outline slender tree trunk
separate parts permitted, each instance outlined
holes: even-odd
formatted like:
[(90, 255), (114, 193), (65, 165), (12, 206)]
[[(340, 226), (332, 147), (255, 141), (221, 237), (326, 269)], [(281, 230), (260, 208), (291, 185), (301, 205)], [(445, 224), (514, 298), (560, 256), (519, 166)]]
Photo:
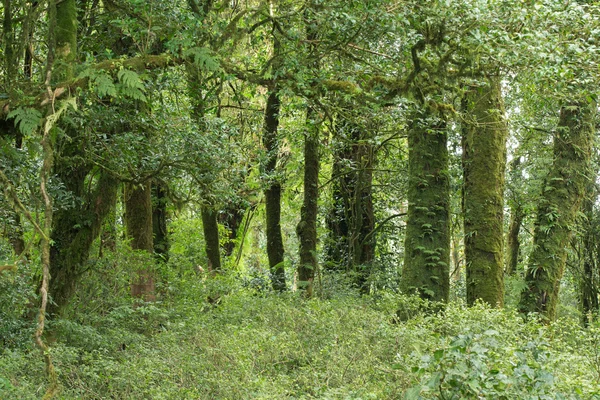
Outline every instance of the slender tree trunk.
[(463, 127), (463, 170), (464, 174), (463, 195), (463, 205), (467, 283), (467, 303), (472, 306), (477, 299), (494, 306), (502, 307), (504, 300), (504, 244), (503, 219), (506, 153), (506, 143), (508, 136), (508, 129), (504, 117), (504, 108), (499, 78), (487, 79), (488, 86), (470, 90), (465, 97), (464, 104), (467, 114), (467, 121)]
[(553, 150), (554, 158), (553, 164), (545, 181), (543, 192), (538, 207), (536, 224), (534, 234), (534, 244), (525, 279), (527, 287), (522, 294), (520, 305), (521, 312), (539, 312), (550, 321), (556, 317), (559, 290), (567, 255), (566, 249), (571, 237), (576, 217), (585, 193), (585, 189), (589, 179), (591, 144), (595, 111), (595, 104), (574, 103), (561, 108), (559, 125), (555, 133)]
[(263, 134), (263, 144), (267, 153), (267, 158), (264, 168), (264, 172), (268, 180), (265, 192), (266, 223), (267, 251), (270, 270), (272, 277), (272, 285), (275, 290), (282, 291), (286, 289), (284, 263), (284, 249), (280, 223), (281, 213), (281, 185), (276, 175), (276, 166), (279, 148), (279, 140), (277, 136), (277, 131), (279, 122), (280, 102), (277, 88), (273, 88), (269, 95), (266, 107)]
[(102, 225), (100, 237), (99, 255), (98, 256), (99, 258), (103, 258), (105, 248), (115, 253), (117, 246), (117, 217), (116, 213), (117, 203), (117, 196), (115, 196), (108, 212)]
[(218, 217), (220, 223), (225, 226), (228, 232), (226, 241), (223, 246), (224, 254), (227, 258), (234, 254), (233, 253), (235, 249), (236, 241), (238, 234), (238, 232), (244, 219), (245, 211), (241, 202), (234, 202), (227, 205), (224, 210), (220, 213)]
[(363, 137), (359, 142), (355, 144), (355, 164), (357, 167), (354, 191), (352, 198), (352, 218), (353, 226), (351, 234), (352, 238), (350, 242), (350, 252), (352, 259), (352, 263), (356, 272), (356, 283), (362, 293), (368, 292), (368, 278), (371, 272), (371, 265), (374, 259), (375, 251), (375, 246), (374, 235), (370, 235), (375, 227), (372, 193), (372, 184), (373, 176), (372, 171), (374, 158), (372, 145)]
[(598, 297), (600, 289), (600, 285), (598, 269), (598, 253), (599, 241), (597, 236), (598, 228), (595, 224), (598, 220), (594, 214), (594, 205), (598, 197), (598, 193), (593, 182), (589, 181), (586, 196), (583, 202), (583, 212), (586, 216), (582, 241), (583, 247), (583, 267), (582, 276), (580, 276), (580, 286), (581, 306), (583, 323), (587, 325), (591, 322), (589, 317), (596, 314), (600, 308)]
[(332, 190), (332, 205), (327, 217), (328, 237), (326, 244), (326, 260), (325, 265), (328, 269), (333, 270), (347, 269), (350, 264), (348, 240), (349, 233), (348, 218), (349, 212), (348, 207), (349, 201), (349, 197), (345, 190), (344, 182), (346, 170), (345, 165), (344, 152), (339, 150), (334, 156), (331, 178)]
[(208, 270), (211, 272), (219, 272), (221, 268), (219, 231), (218, 227), (217, 214), (213, 209), (208, 206), (203, 206), (201, 212), (206, 251), (208, 260)]
[(415, 111), (408, 132), (409, 164), (408, 202), (408, 210), (405, 240), (405, 255), (400, 287), (406, 292), (416, 292), (423, 298), (435, 301), (447, 302), (449, 294), (449, 286), (450, 222), (449, 218), (450, 202), (450, 191), (448, 167), (447, 131), (445, 120), (437, 115), (435, 110)]
[(167, 222), (168, 217), (167, 206), (168, 201), (167, 192), (163, 184), (154, 182), (152, 184), (152, 218), (154, 241), (154, 253), (158, 261), (164, 262), (168, 262), (170, 245), (169, 240)]
[(298, 268), (298, 277), (299, 287), (306, 289), (306, 297), (311, 297), (313, 292), (313, 283), (316, 271), (318, 267), (317, 253), (317, 227), (319, 184), (319, 129), (314, 120), (315, 112), (309, 107), (307, 111), (307, 116), (304, 149), (304, 195), (303, 204), (301, 210), (301, 218), (297, 228), (297, 232), (299, 239), (299, 248), (300, 264)]
[[(315, 120), (318, 115), (309, 103), (307, 107), (305, 126), (304, 145), (304, 194), (301, 212), (300, 221), (296, 228), (299, 241), (299, 252), (300, 262), (298, 268), (298, 287), (305, 289), (306, 297), (311, 297), (313, 293), (313, 282), (318, 267), (317, 250), (317, 228), (319, 185), (319, 170), (320, 166), (319, 149), (319, 139), (320, 129)], [(309, 67), (318, 70), (319, 65), (315, 42), (317, 38), (315, 30), (312, 26), (314, 22), (311, 15), (313, 3), (309, 2), (304, 14), (306, 27), (306, 37), (309, 44)]]
[[(153, 238), (152, 211), (151, 182), (148, 181), (140, 185), (127, 184), (125, 188), (125, 223), (127, 236), (130, 241), (131, 249), (145, 251), (152, 254), (154, 249)], [(131, 286), (131, 292), (132, 296), (141, 298), (144, 301), (153, 301), (156, 299), (154, 277), (151, 267), (147, 266), (136, 272), (136, 276)]]
[(373, 148), (366, 134), (362, 132), (360, 127), (349, 121), (342, 121), (338, 127), (337, 137), (340, 143), (340, 149), (336, 152), (332, 172), (333, 196), (333, 205), (328, 218), (329, 236), (327, 251), (327, 262), (330, 267), (342, 267), (353, 275), (355, 284), (364, 292), (368, 291), (367, 279), (370, 273), (370, 266), (374, 258), (375, 250), (375, 241), (372, 232), (375, 225), (372, 195), (372, 172), (374, 161)]
[(518, 265), (520, 253), (520, 244), (519, 235), (525, 214), (521, 205), (517, 204), (512, 209), (510, 223), (507, 238), (507, 258), (505, 270), (507, 275), (514, 275), (518, 270)]

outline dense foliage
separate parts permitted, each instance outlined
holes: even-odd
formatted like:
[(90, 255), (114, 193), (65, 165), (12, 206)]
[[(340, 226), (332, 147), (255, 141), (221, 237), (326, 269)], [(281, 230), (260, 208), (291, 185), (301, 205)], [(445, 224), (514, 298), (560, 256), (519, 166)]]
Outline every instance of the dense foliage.
[(596, 1), (422, 0), (226, 0), (47, 0), (2, 0), (0, 10), (0, 398), (224, 398), (600, 399), (600, 251), (597, 129), (600, 46), (600, 4)]

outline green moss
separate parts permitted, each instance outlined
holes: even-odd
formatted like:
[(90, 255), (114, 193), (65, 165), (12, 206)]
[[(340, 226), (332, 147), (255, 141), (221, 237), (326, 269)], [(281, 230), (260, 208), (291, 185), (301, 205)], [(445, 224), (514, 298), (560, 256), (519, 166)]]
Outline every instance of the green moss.
[(448, 171), (448, 156), (446, 122), (438, 117), (432, 109), (431, 115), (424, 111), (417, 111), (413, 116), (408, 136), (409, 156), (409, 169), (408, 210), (405, 243), (405, 256), (401, 282), (401, 286), (405, 292), (417, 292), (425, 299), (444, 302), (448, 300), (449, 290), (450, 237), (449, 224), (450, 191)]
[(595, 111), (595, 104), (576, 103), (561, 108), (559, 126), (555, 133), (553, 153), (554, 161), (547, 177), (538, 207), (536, 225), (534, 236), (534, 249), (530, 257), (526, 279), (527, 287), (522, 296), (520, 306), (521, 312), (541, 312), (549, 321), (555, 318), (560, 284), (566, 261), (568, 244), (571, 237), (576, 217), (589, 179), (591, 144), (594, 131), (593, 126)]
[(503, 306), (503, 271), (503, 218), (506, 153), (506, 143), (508, 131), (504, 118), (504, 110), (499, 78), (488, 79), (488, 85), (471, 90), (466, 94), (464, 103), (466, 115), (463, 131), (463, 168), (464, 172), (463, 203), (467, 281), (467, 303), (472, 306), (478, 298), (493, 306)]

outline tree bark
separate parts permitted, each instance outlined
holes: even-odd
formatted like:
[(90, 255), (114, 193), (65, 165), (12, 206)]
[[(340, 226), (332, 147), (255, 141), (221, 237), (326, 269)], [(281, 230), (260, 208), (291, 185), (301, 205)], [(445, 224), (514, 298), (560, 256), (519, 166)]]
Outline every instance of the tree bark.
[(298, 268), (298, 277), (299, 287), (306, 289), (306, 297), (311, 297), (313, 292), (313, 281), (318, 267), (317, 252), (317, 227), (319, 184), (319, 134), (320, 130), (314, 121), (315, 113), (313, 109), (309, 106), (306, 117), (306, 128), (304, 140), (304, 195), (300, 221), (297, 227), (297, 232), (299, 240), (299, 248), (300, 264)]
[(68, 164), (54, 171), (65, 185), (67, 190), (79, 198), (85, 199), (83, 205), (68, 209), (59, 209), (54, 212), (51, 238), (53, 243), (50, 253), (50, 271), (51, 277), (49, 294), (50, 293), (54, 302), (49, 304), (49, 312), (58, 313), (67, 304), (73, 293), (78, 279), (85, 271), (85, 264), (89, 257), (89, 252), (93, 242), (99, 235), (105, 218), (111, 211), (116, 200), (118, 185), (118, 181), (106, 172), (100, 172), (95, 188), (90, 195), (86, 196), (84, 192), (83, 184), (85, 176), (81, 177), (82, 167), (68, 169)]
[(520, 253), (520, 242), (519, 235), (525, 214), (521, 205), (517, 203), (512, 209), (510, 223), (507, 238), (507, 258), (505, 270), (507, 275), (513, 275), (517, 273)]
[(233, 253), (235, 249), (236, 241), (239, 229), (244, 219), (245, 210), (241, 201), (239, 202), (233, 202), (227, 205), (219, 215), (219, 221), (228, 231), (227, 240), (223, 245), (224, 255), (229, 258)]
[(280, 102), (277, 88), (273, 88), (268, 96), (265, 116), (263, 134), (263, 144), (267, 153), (267, 159), (264, 165), (264, 173), (267, 177), (267, 185), (265, 191), (266, 225), (267, 250), (273, 290), (282, 291), (286, 289), (284, 262), (284, 249), (280, 223), (281, 213), (281, 186), (279, 179), (276, 175), (277, 171), (276, 167), (279, 149), (279, 140), (277, 136), (278, 130), (280, 106)]
[(545, 182), (538, 208), (534, 233), (534, 244), (525, 279), (526, 288), (522, 294), (520, 302), (520, 311), (524, 313), (531, 312), (541, 313), (549, 322), (556, 316), (560, 283), (563, 275), (567, 254), (566, 249), (571, 237), (576, 217), (585, 193), (585, 189), (589, 179), (591, 144), (594, 131), (593, 126), (596, 105), (582, 103), (571, 103), (561, 108), (558, 127), (555, 132), (553, 152), (554, 160)]
[(220, 247), (219, 232), (218, 226), (217, 214), (213, 209), (208, 206), (202, 206), (201, 212), (206, 251), (208, 262), (208, 270), (213, 273), (221, 271)]
[(506, 154), (506, 143), (508, 136), (508, 128), (504, 118), (504, 110), (500, 82), (497, 77), (487, 79), (487, 86), (469, 90), (464, 97), (464, 110), (467, 114), (463, 129), (462, 145), (463, 151), (463, 207), (465, 243), (467, 304), (472, 305), (479, 299), (493, 306), (502, 307), (504, 300), (504, 244), (503, 219)]
[[(148, 181), (138, 185), (130, 184), (126, 184), (125, 191), (125, 221), (127, 237), (130, 241), (130, 245), (133, 250), (138, 250), (147, 252), (152, 254), (154, 249), (153, 238), (152, 211), (151, 182)], [(144, 301), (150, 302), (156, 299), (154, 278), (152, 268), (147, 266), (138, 270), (131, 286), (131, 292), (132, 296), (140, 298)]]
[(167, 206), (168, 201), (167, 192), (163, 184), (159, 182), (152, 182), (152, 218), (154, 253), (158, 261), (163, 262), (168, 262), (170, 245), (168, 233), (167, 221), (168, 217)]
[(368, 291), (367, 279), (370, 273), (370, 265), (374, 259), (375, 249), (375, 242), (373, 232), (375, 223), (372, 196), (372, 172), (374, 161), (373, 147), (365, 133), (357, 125), (350, 121), (343, 121), (339, 124), (336, 134), (339, 141), (339, 149), (334, 156), (334, 162), (332, 171), (333, 197), (333, 205), (328, 218), (329, 238), (327, 249), (327, 260), (329, 268), (337, 268), (341, 267), (353, 275), (353, 281), (362, 292)]
[(406, 292), (416, 292), (423, 298), (434, 301), (447, 302), (449, 294), (450, 222), (449, 218), (450, 202), (450, 191), (448, 167), (447, 131), (445, 119), (432, 109), (415, 111), (410, 123), (408, 134), (409, 162), (408, 210), (405, 240), (405, 255), (400, 287)]
[(594, 204), (598, 197), (597, 192), (592, 182), (589, 182), (586, 197), (583, 202), (583, 211), (585, 215), (585, 221), (582, 241), (583, 247), (583, 269), (582, 274), (579, 278), (580, 282), (580, 293), (582, 317), (584, 325), (588, 325), (591, 322), (589, 317), (595, 315), (600, 308), (598, 297), (600, 286), (598, 269), (599, 241), (597, 235), (598, 229), (595, 223), (598, 219), (594, 214)]

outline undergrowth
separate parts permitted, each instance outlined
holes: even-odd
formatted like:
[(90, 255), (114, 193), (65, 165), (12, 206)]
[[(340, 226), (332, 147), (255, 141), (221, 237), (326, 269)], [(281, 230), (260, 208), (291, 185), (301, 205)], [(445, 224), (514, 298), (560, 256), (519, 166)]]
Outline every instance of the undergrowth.
[[(323, 300), (305, 300), (296, 293), (275, 294), (244, 287), (237, 278), (226, 277), (208, 281), (192, 275), (178, 276), (169, 276), (160, 302), (135, 308), (122, 292), (118, 300), (101, 290), (107, 297), (93, 302), (81, 297), (66, 318), (51, 321), (51, 350), (61, 385), (60, 399), (450, 399), (600, 399), (599, 324), (584, 328), (570, 320), (561, 320), (548, 327), (531, 318), (526, 321), (514, 312), (490, 309), (482, 305), (469, 308), (457, 301), (438, 311), (416, 299), (384, 292), (362, 298), (349, 289)], [(0, 399), (38, 399), (43, 394), (45, 386), (41, 356), (30, 342), (9, 340), (0, 354)], [(14, 312), (4, 319), (17, 318)]]

